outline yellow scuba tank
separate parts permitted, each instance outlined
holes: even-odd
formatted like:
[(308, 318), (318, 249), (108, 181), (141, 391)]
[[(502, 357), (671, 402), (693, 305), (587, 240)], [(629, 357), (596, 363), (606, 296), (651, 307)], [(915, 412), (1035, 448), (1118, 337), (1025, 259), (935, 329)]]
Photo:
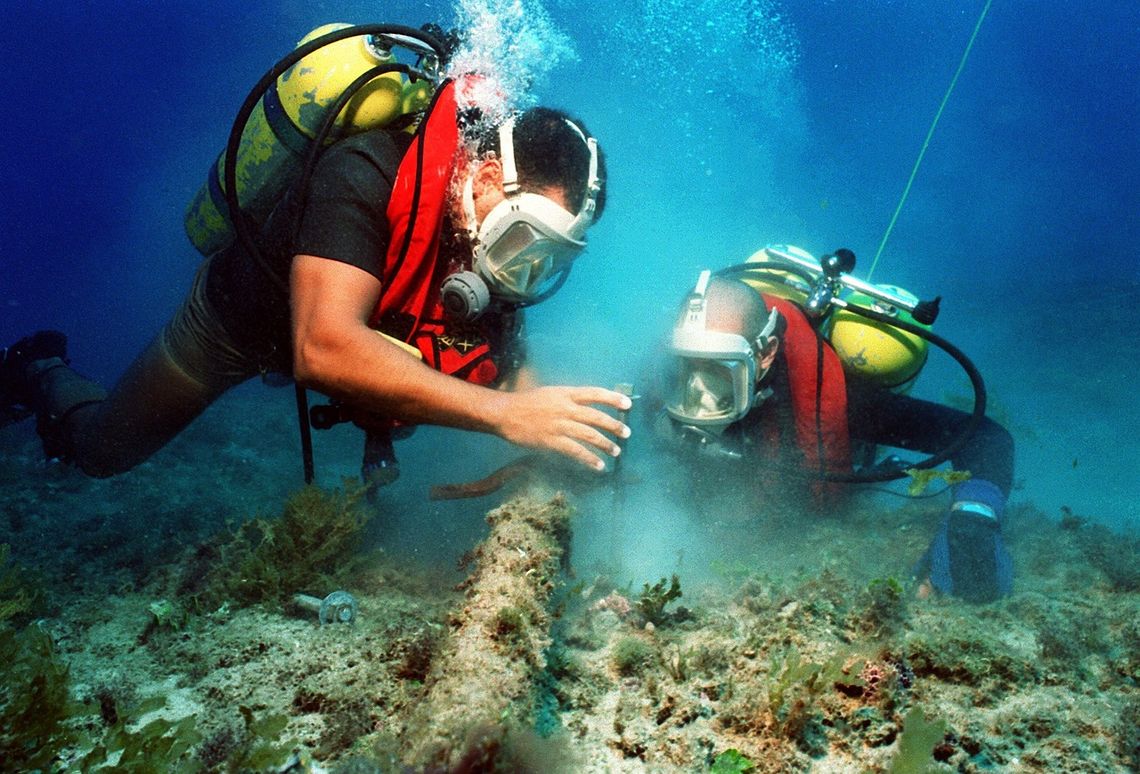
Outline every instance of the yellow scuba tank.
[[(758, 292), (803, 304), (811, 289), (801, 276), (789, 271), (783, 271), (773, 265), (774, 260), (765, 247), (747, 258), (744, 264), (766, 264), (763, 269), (742, 273), (738, 278)], [(782, 246), (782, 249), (798, 257), (818, 266), (816, 259), (800, 248), (792, 246)]]
[[(362, 35), (333, 42), (310, 53), (278, 77), (253, 110), (243, 130), (235, 166), (237, 195), (242, 208), (257, 223), (262, 223), (289, 184), (296, 178), (306, 149), (321, 125), (326, 107), (335, 101), (356, 78), (375, 66), (397, 61), (392, 53), (374, 44), (372, 36)], [(401, 115), (422, 110), (432, 98), (433, 84), (423, 80), (411, 83), (402, 73), (394, 72), (379, 75), (358, 91), (339, 115), (331, 139), (386, 125)], [(235, 238), (224, 193), (224, 151), (209, 171), (208, 178), (190, 202), (184, 219), (185, 231), (200, 254), (209, 255), (228, 246)], [(314, 29), (298, 43), (298, 47), (325, 34), (351, 26), (335, 22)]]
[[(900, 392), (908, 390), (926, 363), (929, 343), (920, 336), (843, 309), (837, 309), (827, 317), (822, 330), (838, 356), (848, 377)], [(741, 268), (756, 264), (756, 270), (739, 272), (738, 278), (756, 291), (804, 305), (812, 289), (804, 274), (819, 278), (824, 273), (817, 259), (803, 249), (781, 244), (775, 251), (761, 249), (748, 258)], [(929, 330), (931, 326), (920, 323), (905, 309), (888, 304), (865, 293), (848, 288), (841, 298), (845, 301)], [(907, 291), (891, 285), (876, 285), (881, 289), (907, 302), (917, 303), (919, 299)], [(779, 268), (794, 258), (799, 271), (785, 271)], [(780, 253), (787, 254), (791, 259), (779, 258)]]
[[(913, 384), (926, 362), (928, 354), (928, 342), (916, 334), (868, 318), (851, 311), (840, 309), (832, 314), (827, 324), (827, 338), (838, 355), (848, 376), (899, 392), (906, 392)], [(930, 326), (917, 322), (909, 312), (902, 308), (887, 304), (864, 293), (852, 292), (844, 296), (844, 300), (851, 304), (866, 308), (928, 330)], [(904, 289), (889, 285), (876, 285), (881, 288), (909, 302), (917, 303), (919, 299)]]

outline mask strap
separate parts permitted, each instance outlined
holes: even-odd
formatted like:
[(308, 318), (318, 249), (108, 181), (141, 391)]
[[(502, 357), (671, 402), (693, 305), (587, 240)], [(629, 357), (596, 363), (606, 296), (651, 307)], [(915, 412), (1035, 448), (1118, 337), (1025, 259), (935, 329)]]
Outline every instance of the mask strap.
[(466, 230), (470, 239), (474, 242), (478, 235), (478, 227), (473, 194), (473, 185), (474, 169), (468, 176), (463, 188), (462, 195), (462, 203), (466, 221)]
[[(586, 145), (589, 153), (589, 161), (587, 182), (582, 202), (571, 230), (572, 233), (580, 233), (593, 222), (596, 209), (596, 200), (601, 191), (602, 183), (598, 173), (598, 148), (596, 139), (587, 136), (578, 125), (569, 119), (564, 119), (566, 124), (579, 136)], [(513, 144), (513, 135), (515, 120), (512, 116), (498, 128), (501, 161), (503, 170), (503, 183), (505, 195), (510, 196), (519, 192), (520, 188)]]
[(598, 159), (597, 140), (592, 137), (587, 137), (580, 127), (569, 119), (564, 119), (569, 126), (576, 132), (586, 145), (589, 153), (589, 162), (587, 182), (582, 204), (575, 222), (583, 222), (588, 225), (593, 222), (596, 205), (596, 200), (601, 190), (601, 180), (598, 174)]
[(757, 348), (757, 355), (763, 354), (762, 353), (775, 333), (779, 322), (781, 318), (778, 310), (773, 308), (764, 327), (755, 340), (755, 344)]
[(503, 184), (505, 195), (510, 196), (519, 191), (518, 176), (513, 145), (513, 132), (516, 120), (512, 117), (503, 123), (499, 128), (499, 136), (500, 152), (503, 175)]
[(751, 410), (762, 404), (775, 393), (769, 385), (759, 386), (769, 371), (760, 372), (760, 360), (766, 347), (775, 335), (781, 316), (778, 310), (773, 308), (770, 313), (766, 324), (755, 340), (756, 351), (755, 358), (757, 370), (757, 387), (753, 395)]
[(703, 270), (699, 276), (696, 285), (687, 302), (684, 320), (681, 326), (687, 329), (706, 330), (707, 299), (705, 295), (711, 276), (711, 270)]

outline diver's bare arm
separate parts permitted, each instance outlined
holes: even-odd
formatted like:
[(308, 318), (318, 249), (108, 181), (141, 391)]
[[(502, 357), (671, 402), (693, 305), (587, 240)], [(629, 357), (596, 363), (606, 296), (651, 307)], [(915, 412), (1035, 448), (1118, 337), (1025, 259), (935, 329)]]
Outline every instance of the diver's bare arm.
[(494, 434), (521, 446), (558, 452), (590, 467), (602, 468), (599, 453), (616, 455), (620, 448), (602, 433), (625, 437), (629, 428), (593, 405), (609, 406), (619, 410), (628, 409), (628, 397), (600, 387), (546, 387), (515, 392), (502, 392), (476, 386), (432, 370), (377, 334), (365, 324), (380, 294), (380, 283), (368, 273), (347, 264), (314, 256), (300, 255), (293, 259), (291, 282), (295, 378), (304, 385), (364, 409), (419, 423), (437, 424)]

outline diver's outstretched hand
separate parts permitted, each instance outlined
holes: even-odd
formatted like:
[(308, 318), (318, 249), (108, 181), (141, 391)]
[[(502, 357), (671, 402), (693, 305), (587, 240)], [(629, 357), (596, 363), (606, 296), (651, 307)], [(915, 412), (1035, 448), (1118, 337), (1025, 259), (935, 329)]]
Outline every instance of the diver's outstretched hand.
[(631, 408), (631, 398), (614, 391), (598, 387), (576, 387), (546, 386), (512, 392), (499, 393), (491, 402), (488, 419), (492, 432), (510, 442), (528, 448), (559, 453), (587, 467), (600, 471), (605, 467), (603, 455), (617, 457), (622, 449), (611, 437), (627, 439), (631, 430), (625, 423), (596, 407), (603, 406), (624, 412)]

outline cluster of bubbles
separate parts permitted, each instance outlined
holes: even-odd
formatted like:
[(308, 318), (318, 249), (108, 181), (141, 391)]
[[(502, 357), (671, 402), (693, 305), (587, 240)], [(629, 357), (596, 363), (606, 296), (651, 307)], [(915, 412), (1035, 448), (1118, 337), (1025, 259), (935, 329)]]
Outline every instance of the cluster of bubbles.
[(797, 70), (801, 49), (798, 33), (778, 0), (641, 0), (623, 11), (623, 18), (610, 22), (611, 34), (623, 34), (629, 55), (618, 62), (624, 81), (634, 83), (646, 96), (651, 95), (656, 110), (667, 118), (680, 140), (680, 154), (700, 163), (700, 139), (730, 126), (741, 130), (740, 140), (752, 144), (756, 151), (777, 140), (771, 135), (774, 124), (781, 133), (798, 124), (801, 99)]
[(782, 13), (778, 0), (645, 0), (633, 12), (628, 29), (636, 30), (639, 55), (626, 60), (626, 67), (636, 79), (672, 84), (678, 98), (702, 101), (728, 89), (757, 96), (765, 95), (767, 84), (787, 80), (800, 58), (798, 37), (790, 22)]
[[(597, 38), (602, 52), (620, 52), (609, 64), (622, 80), (651, 95), (658, 109), (678, 123), (682, 135), (697, 135), (710, 110), (739, 121), (764, 123), (795, 110), (798, 103), (795, 70), (800, 57), (799, 37), (778, 0), (633, 0), (628, 4), (606, 7), (602, 15), (590, 0), (561, 0), (559, 10), (584, 22), (575, 33)], [(449, 75), (478, 72), (486, 77), (465, 95), (492, 122), (532, 105), (535, 95), (556, 68), (579, 58), (571, 37), (557, 27), (541, 0), (454, 0), (455, 27), (465, 35), (449, 66)]]
[(792, 69), (799, 59), (798, 46), (794, 32), (780, 12), (778, 4), (773, 0), (647, 0), (644, 6), (644, 39), (646, 44), (673, 61), (704, 61), (714, 67), (751, 61), (753, 71), (778, 71)]
[(558, 65), (578, 58), (571, 40), (553, 24), (543, 4), (533, 0), (455, 0), (456, 27), (464, 32), (464, 40), (449, 64), (449, 74), (478, 73), (485, 77), (470, 87), (465, 96), (473, 104), (478, 106), (489, 121), (496, 123), (513, 112), (532, 106), (534, 91)]

